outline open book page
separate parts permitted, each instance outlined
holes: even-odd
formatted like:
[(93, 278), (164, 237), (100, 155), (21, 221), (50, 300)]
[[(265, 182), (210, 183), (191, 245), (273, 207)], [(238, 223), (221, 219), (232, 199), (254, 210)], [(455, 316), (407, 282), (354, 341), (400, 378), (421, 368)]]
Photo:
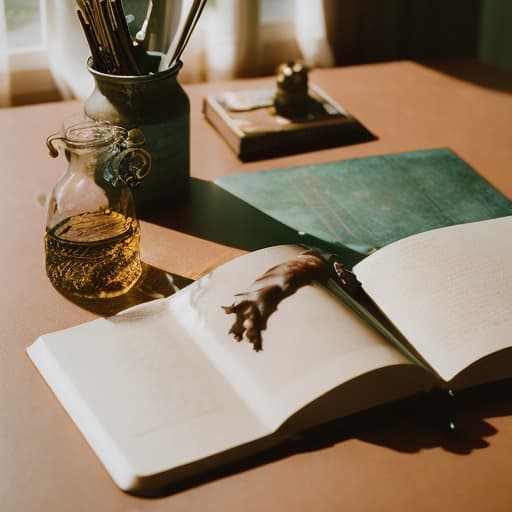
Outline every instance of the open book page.
[(213, 367), (187, 334), (169, 313), (166, 299), (134, 307), (110, 319), (101, 319), (41, 337), (28, 349), (28, 353), (68, 412), (121, 488), (127, 489), (138, 485), (132, 481), (135, 475), (144, 476), (184, 464), (262, 437), (268, 432), (226, 381)]
[(367, 292), (395, 325), (439, 374), (447, 382), (472, 363), (492, 353), (512, 346), (512, 216), (497, 219), (449, 227), (422, 233), (394, 243), (376, 252), (355, 266), (354, 270)]
[[(233, 315), (227, 315), (221, 307), (232, 304), (235, 294), (243, 290), (268, 269), (293, 257), (304, 249), (294, 246), (277, 246), (250, 253), (223, 265), (169, 300), (169, 305), (175, 316), (194, 337), (199, 346), (270, 429), (275, 429), (289, 416), (331, 389), (358, 376), (377, 369), (397, 365), (411, 365), (412, 363), (351, 310), (319, 284), (308, 285), (284, 300), (269, 320), (267, 329), (263, 333), (263, 351), (255, 352), (250, 344), (244, 341), (238, 342), (228, 333), (234, 320)], [(365, 406), (365, 396), (360, 396), (361, 407)], [(410, 390), (404, 382), (404, 393)]]

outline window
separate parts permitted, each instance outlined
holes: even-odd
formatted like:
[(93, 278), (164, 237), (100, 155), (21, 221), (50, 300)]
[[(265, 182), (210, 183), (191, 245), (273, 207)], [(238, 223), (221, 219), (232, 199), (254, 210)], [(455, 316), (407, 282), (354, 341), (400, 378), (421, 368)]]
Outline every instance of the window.
[(281, 0), (277, 2), (274, 0), (261, 0), (261, 20), (262, 24), (288, 23), (292, 21), (294, 14), (294, 8), (295, 0)]
[(0, 14), (4, 16), (6, 31), (8, 61), (11, 86), (11, 104), (15, 105), (34, 102), (56, 100), (60, 98), (49, 69), (48, 62), (45, 27), (45, 0), (3, 0), (4, 12)]
[(39, 0), (4, 0), (7, 32), (7, 44), (9, 50), (19, 50), (29, 47), (39, 47), (43, 46), (43, 34), (42, 25), (41, 8)]
[(4, 0), (5, 15), (5, 19), (7, 31), (7, 44), (9, 56), (9, 62), (10, 68), (13, 73), (30, 70), (47, 68), (47, 58), (45, 45), (44, 28), (43, 24), (44, 4), (43, 0)]

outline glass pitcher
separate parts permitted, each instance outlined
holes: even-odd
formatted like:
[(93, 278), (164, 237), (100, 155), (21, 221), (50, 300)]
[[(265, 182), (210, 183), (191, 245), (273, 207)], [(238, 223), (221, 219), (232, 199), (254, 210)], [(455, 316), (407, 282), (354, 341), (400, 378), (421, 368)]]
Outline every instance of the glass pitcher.
[(106, 122), (84, 121), (67, 127), (64, 133), (51, 135), (47, 140), (50, 156), (57, 157), (61, 147), (68, 162), (67, 171), (55, 185), (47, 203), (47, 220), (45, 242), (47, 274), (54, 287), (64, 294), (87, 298), (105, 298), (118, 296), (128, 291), (138, 280), (142, 272), (139, 248), (140, 233), (131, 188), (139, 183), (150, 170), (151, 158), (147, 151), (139, 147), (145, 140), (140, 130), (127, 130)]

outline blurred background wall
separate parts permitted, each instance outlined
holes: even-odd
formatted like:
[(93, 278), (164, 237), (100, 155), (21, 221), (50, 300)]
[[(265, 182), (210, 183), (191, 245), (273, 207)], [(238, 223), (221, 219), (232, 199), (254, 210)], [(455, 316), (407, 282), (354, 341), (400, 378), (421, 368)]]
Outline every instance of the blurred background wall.
[[(184, 66), (179, 79), (184, 83), (274, 74), (277, 65), (284, 60), (300, 59), (313, 67), (342, 66), (401, 59), (425, 61), (445, 61), (453, 59), (475, 59), (512, 73), (512, 0), (208, 0), (202, 17), (183, 56)], [(75, 97), (83, 100), (91, 92), (92, 82), (85, 65), (89, 50), (77, 18), (75, 0), (0, 0), (0, 106), (5, 106)], [(185, 0), (153, 0), (179, 2)], [(126, 7), (132, 0), (123, 0)]]

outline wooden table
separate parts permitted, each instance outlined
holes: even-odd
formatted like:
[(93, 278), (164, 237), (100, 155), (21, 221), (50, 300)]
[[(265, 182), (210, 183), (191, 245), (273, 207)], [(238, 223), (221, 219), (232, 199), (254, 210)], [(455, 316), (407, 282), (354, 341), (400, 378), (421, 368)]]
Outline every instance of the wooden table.
[[(81, 111), (79, 102), (65, 102), (0, 110), (0, 141), (3, 159), (0, 177), (2, 252), (1, 278), (0, 399), (0, 510), (8, 512), (51, 511), (101, 511), (118, 512), (186, 510), (292, 510), (375, 511), (389, 510), (512, 511), (512, 393), (506, 390), (488, 400), (475, 397), (475, 403), (464, 405), (468, 431), (459, 445), (393, 408), (372, 425), (337, 438), (333, 444), (268, 458), (238, 471), (153, 501), (133, 497), (118, 490), (26, 356), (24, 350), (38, 335), (92, 319), (94, 315), (68, 302), (53, 290), (45, 275), (43, 240), (45, 213), (40, 200), (62, 172), (64, 164), (47, 158), (44, 137), (57, 130), (63, 118)], [(439, 65), (437, 70), (410, 61), (313, 71), (311, 79), (358, 118), (380, 138), (373, 142), (242, 165), (201, 114), (201, 99), (206, 93), (258, 84), (258, 80), (187, 86), (191, 101), (191, 144), (192, 176), (204, 179), (245, 171), (283, 167), (442, 146), (451, 148), (504, 193), (512, 198), (512, 78), (472, 62)], [(241, 252), (237, 249), (208, 241), (144, 221), (142, 228), (143, 259), (156, 266), (191, 278)]]

